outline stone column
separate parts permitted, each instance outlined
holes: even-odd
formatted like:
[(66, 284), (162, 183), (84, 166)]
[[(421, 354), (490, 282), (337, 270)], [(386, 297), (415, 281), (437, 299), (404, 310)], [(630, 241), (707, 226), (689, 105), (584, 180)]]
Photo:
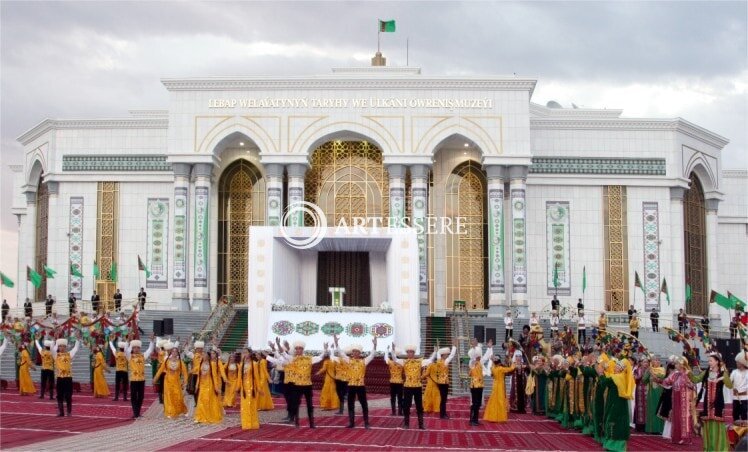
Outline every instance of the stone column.
[[(291, 164), (286, 167), (288, 178), (288, 206), (305, 201), (305, 183), (304, 178), (307, 170), (307, 166), (303, 164)], [(287, 218), (287, 226), (296, 227), (304, 227), (304, 216), (302, 211), (298, 210)]]
[(19, 258), (18, 273), (18, 299), (19, 303), (18, 307), (22, 307), (27, 297), (34, 301), (35, 296), (33, 287), (27, 280), (27, 266), (35, 267), (36, 225), (36, 200), (37, 194), (35, 189), (25, 191), (26, 201), (26, 213), (21, 222), (19, 240), (19, 250), (18, 254)]
[(527, 295), (528, 282), (527, 277), (527, 250), (526, 227), (526, 179), (529, 167), (522, 165), (514, 165), (509, 167), (511, 213), (512, 223), (512, 300), (510, 307), (518, 310), (520, 317), (529, 318)]
[[(717, 242), (718, 226), (718, 209), (719, 199), (706, 199), (706, 220), (705, 224), (706, 228), (706, 252), (708, 279), (708, 286), (705, 287), (705, 297), (709, 297), (711, 290), (720, 291), (719, 276), (718, 246)], [(713, 326), (720, 326), (714, 322), (719, 322), (722, 314), (729, 316), (726, 309), (719, 307), (711, 308), (711, 304), (709, 304), (710, 318)]]
[(193, 213), (194, 235), (193, 282), (194, 290), (193, 296), (192, 309), (204, 311), (211, 309), (209, 284), (210, 280), (209, 270), (210, 266), (210, 211), (212, 164), (208, 163), (196, 163), (195, 168), (195, 200)]
[[(172, 304), (176, 310), (185, 311), (190, 310), (189, 283), (189, 275), (188, 270), (189, 266), (190, 220), (190, 177), (192, 169), (192, 164), (186, 163), (173, 163), (174, 179), (174, 228), (172, 248), (173, 252), (172, 287), (173, 287)], [(147, 279), (143, 286), (147, 288)]]
[(271, 226), (280, 226), (283, 213), (282, 201), (283, 199), (283, 179), (284, 165), (275, 163), (265, 165), (266, 188), (267, 192), (266, 201), (266, 225)]
[(487, 214), (488, 232), (488, 286), (489, 290), (488, 303), (488, 316), (493, 317), (503, 317), (506, 311), (506, 301), (504, 267), (504, 183), (506, 176), (506, 167), (499, 165), (486, 165), (485, 169), (487, 174), (487, 202), (488, 210)]
[(389, 178), (389, 227), (394, 228), (400, 228), (405, 226), (405, 184), (406, 166), (399, 164), (393, 164), (387, 166)]
[[(670, 235), (671, 239), (669, 245), (671, 252), (671, 268), (669, 274), (667, 274), (669, 289), (673, 303), (668, 307), (667, 303), (661, 304), (662, 313), (661, 314), (661, 320), (670, 319), (672, 325), (677, 325), (676, 320), (677, 313), (680, 308), (685, 308), (685, 252), (684, 248), (685, 244), (684, 233), (684, 206), (683, 202), (686, 189), (681, 187), (670, 187), (670, 225), (671, 231)], [(670, 312), (665, 311), (670, 308)], [(663, 325), (667, 326), (668, 322)]]
[(426, 232), (426, 224), (428, 212), (428, 186), (429, 166), (420, 164), (410, 166), (411, 180), (411, 218), (412, 226), (416, 228), (419, 260), (419, 294), (420, 312), (422, 316), (429, 315), (428, 270), (428, 238)]
[(60, 204), (59, 191), (59, 181), (46, 181), (48, 196), (48, 220), (46, 265), (57, 271), (58, 277), (51, 279), (47, 279), (47, 294), (51, 294), (57, 301), (52, 310), (61, 314), (68, 312), (66, 303), (68, 292), (68, 279), (63, 276), (69, 272), (68, 245), (67, 236), (63, 239), (62, 234), (67, 234), (68, 225), (54, 220), (63, 218), (63, 208)]

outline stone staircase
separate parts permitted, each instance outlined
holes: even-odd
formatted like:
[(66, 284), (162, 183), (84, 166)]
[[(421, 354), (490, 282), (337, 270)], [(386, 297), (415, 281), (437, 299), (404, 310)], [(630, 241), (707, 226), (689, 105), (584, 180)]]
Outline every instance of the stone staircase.
[(236, 351), (246, 346), (248, 335), (248, 311), (246, 306), (235, 306), (235, 313), (220, 342), (220, 347), (222, 351), (227, 352)]

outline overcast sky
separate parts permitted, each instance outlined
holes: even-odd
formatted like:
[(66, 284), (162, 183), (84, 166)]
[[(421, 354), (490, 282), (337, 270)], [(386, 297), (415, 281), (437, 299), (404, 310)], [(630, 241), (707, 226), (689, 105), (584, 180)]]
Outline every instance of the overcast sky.
[(216, 75), (292, 75), (327, 74), (332, 66), (366, 65), (376, 49), (377, 18), (397, 20), (397, 33), (382, 35), (382, 49), (390, 65), (405, 65), (405, 42), (410, 39), (410, 66), (420, 66), (426, 75), (519, 75), (539, 78), (533, 101), (543, 104), (552, 99), (564, 105), (624, 109), (624, 117), (683, 117), (732, 140), (722, 155), (725, 168), (748, 167), (746, 128), (748, 96), (746, 2), (464, 2), (460, 3), (252, 2), (56, 2), (52, 3), (1, 1), (0, 6), (0, 253), (0, 270), (16, 278), (17, 223), (10, 211), (11, 187), (8, 165), (21, 163), (22, 148), (14, 139), (45, 118), (86, 118), (126, 116), (128, 109), (167, 107), (167, 93), (159, 81), (161, 77)]

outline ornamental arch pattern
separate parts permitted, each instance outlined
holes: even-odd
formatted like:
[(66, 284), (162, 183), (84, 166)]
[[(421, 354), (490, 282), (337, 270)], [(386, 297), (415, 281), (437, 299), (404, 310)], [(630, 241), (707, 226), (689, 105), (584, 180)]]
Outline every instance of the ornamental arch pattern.
[(708, 293), (706, 243), (706, 205), (703, 186), (700, 179), (695, 172), (689, 174), (690, 188), (685, 192), (684, 201), (684, 238), (685, 272), (686, 283), (691, 285), (692, 297), (690, 302), (686, 304), (686, 314), (703, 316), (708, 314)]

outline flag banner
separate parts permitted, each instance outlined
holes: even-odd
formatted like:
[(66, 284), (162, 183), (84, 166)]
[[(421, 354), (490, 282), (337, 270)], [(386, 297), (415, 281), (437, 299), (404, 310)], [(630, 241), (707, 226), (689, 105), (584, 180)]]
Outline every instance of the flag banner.
[(692, 299), (692, 290), (690, 284), (687, 284), (686, 287), (686, 302), (690, 302)]
[(742, 300), (733, 294), (729, 291), (727, 291), (727, 295), (728, 299), (732, 302), (733, 309), (737, 309), (744, 310), (746, 306), (746, 303)]
[(713, 290), (712, 289), (710, 296), (710, 303), (715, 303), (720, 306), (726, 309), (733, 309), (733, 304), (729, 298)]
[(646, 297), (646, 293), (640, 278), (637, 271), (635, 271), (635, 279), (634, 286), (642, 290)]
[(71, 276), (82, 278), (83, 276), (79, 269), (75, 264), (71, 262), (70, 265), (70, 272)]
[(55, 274), (56, 274), (56, 271), (49, 267), (45, 265), (44, 264), (43, 268), (46, 278), (51, 279), (53, 279)]
[(379, 32), (395, 32), (396, 30), (396, 25), (395, 20), (384, 21), (380, 20), (379, 20)]
[(668, 288), (665, 277), (663, 279), (661, 287), (661, 292), (664, 293), (665, 293), (668, 304), (669, 306), (671, 299), (670, 301), (670, 297)]
[(0, 273), (0, 285), (3, 285), (12, 288), (14, 287), (14, 283), (8, 276), (1, 272)]
[(558, 288), (559, 284), (558, 265), (558, 264), (554, 266), (553, 279), (553, 284), (554, 288)]
[(117, 265), (116, 261), (113, 261), (111, 265), (109, 277), (110, 281), (117, 282), (118, 274), (117, 269)]
[(585, 293), (587, 285), (586, 268), (584, 265), (583, 270), (582, 289), (583, 294)]
[(140, 271), (144, 271), (146, 275), (146, 278), (150, 278), (151, 274), (150, 270), (146, 267), (140, 256), (138, 254), (138, 270)]
[(93, 275), (96, 279), (100, 279), (101, 275), (100, 274), (100, 269), (98, 264), (96, 260), (94, 260), (93, 265)]
[(31, 282), (34, 287), (39, 288), (41, 285), (42, 280), (42, 276), (34, 270), (31, 267), (27, 266), (27, 280)]

